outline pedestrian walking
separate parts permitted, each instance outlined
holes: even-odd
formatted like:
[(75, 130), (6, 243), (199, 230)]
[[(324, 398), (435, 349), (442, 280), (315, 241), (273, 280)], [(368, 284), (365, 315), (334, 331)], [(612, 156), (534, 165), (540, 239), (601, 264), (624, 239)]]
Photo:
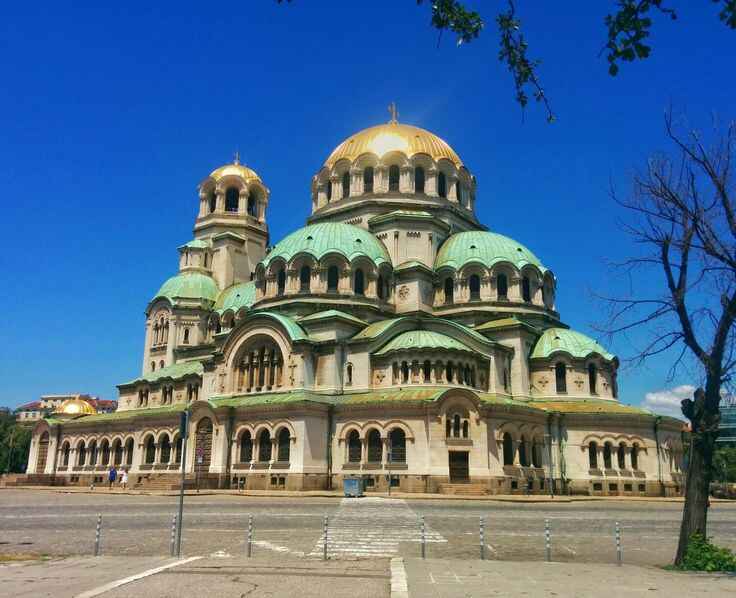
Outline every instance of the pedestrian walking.
[(123, 489), (127, 489), (128, 479), (128, 475), (127, 470), (123, 469), (120, 478), (120, 483)]
[(108, 477), (109, 489), (113, 489), (112, 488), (117, 478), (117, 471), (114, 465), (112, 465), (109, 470)]

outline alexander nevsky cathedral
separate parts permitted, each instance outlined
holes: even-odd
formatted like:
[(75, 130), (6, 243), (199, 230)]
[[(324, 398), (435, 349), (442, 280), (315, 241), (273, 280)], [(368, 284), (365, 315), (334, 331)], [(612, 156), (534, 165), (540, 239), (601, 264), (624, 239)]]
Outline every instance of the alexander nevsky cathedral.
[[(213, 171), (199, 183), (193, 239), (178, 248), (178, 273), (165, 281), (147, 304), (141, 373), (119, 386), (119, 407), (116, 413), (99, 414), (80, 398), (68, 401), (35, 426), (26, 481), (64, 485), (102, 482), (110, 466), (128, 470), (132, 488), (177, 488), (183, 457), (188, 487), (305, 490), (340, 488), (344, 478), (360, 477), (365, 490), (435, 493), (502, 494), (526, 492), (607, 495), (673, 495), (681, 492), (682, 422), (618, 402), (617, 358), (594, 340), (566, 326), (556, 303), (557, 277), (527, 246), (485, 226), (476, 219), (476, 178), (450, 146), (433, 132), (397, 122), (395, 109), (389, 122), (354, 133), (333, 150), (311, 181), (311, 212), (306, 225), (271, 245), (268, 226), (270, 190), (256, 172), (236, 160)], [(180, 411), (190, 411), (189, 436), (184, 456), (179, 431)], [(288, 207), (276, 198), (276, 212)]]

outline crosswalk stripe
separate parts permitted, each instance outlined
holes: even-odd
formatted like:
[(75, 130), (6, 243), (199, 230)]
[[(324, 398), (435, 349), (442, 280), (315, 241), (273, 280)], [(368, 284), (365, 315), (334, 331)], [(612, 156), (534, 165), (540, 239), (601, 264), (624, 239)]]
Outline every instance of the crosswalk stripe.
[[(329, 556), (371, 556), (392, 557), (397, 556), (400, 542), (421, 542), (421, 528), (420, 519), (404, 500), (373, 497), (366, 497), (358, 499), (346, 498), (342, 500), (337, 512), (330, 520), (327, 534)], [(425, 542), (430, 543), (448, 542), (441, 534), (425, 526)], [(323, 555), (324, 535), (322, 533), (309, 556), (319, 556)]]

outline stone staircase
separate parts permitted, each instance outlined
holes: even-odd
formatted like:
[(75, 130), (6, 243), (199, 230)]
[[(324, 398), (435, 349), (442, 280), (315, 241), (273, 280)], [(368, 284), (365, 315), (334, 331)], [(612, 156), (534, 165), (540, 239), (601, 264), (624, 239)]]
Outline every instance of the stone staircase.
[(444, 483), (439, 485), (439, 494), (456, 495), (481, 496), (487, 494), (487, 490), (485, 485), (480, 483)]

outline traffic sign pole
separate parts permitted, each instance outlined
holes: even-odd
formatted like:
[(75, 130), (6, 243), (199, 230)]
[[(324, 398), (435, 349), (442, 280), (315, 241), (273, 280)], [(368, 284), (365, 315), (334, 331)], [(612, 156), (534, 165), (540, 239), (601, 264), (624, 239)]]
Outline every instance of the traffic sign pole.
[(185, 472), (189, 423), (189, 412), (187, 410), (181, 413), (180, 428), (180, 434), (182, 439), (181, 462), (181, 477), (179, 503), (177, 521), (178, 523), (176, 541), (176, 556), (181, 558), (181, 543), (183, 519), (183, 503), (185, 483)]

